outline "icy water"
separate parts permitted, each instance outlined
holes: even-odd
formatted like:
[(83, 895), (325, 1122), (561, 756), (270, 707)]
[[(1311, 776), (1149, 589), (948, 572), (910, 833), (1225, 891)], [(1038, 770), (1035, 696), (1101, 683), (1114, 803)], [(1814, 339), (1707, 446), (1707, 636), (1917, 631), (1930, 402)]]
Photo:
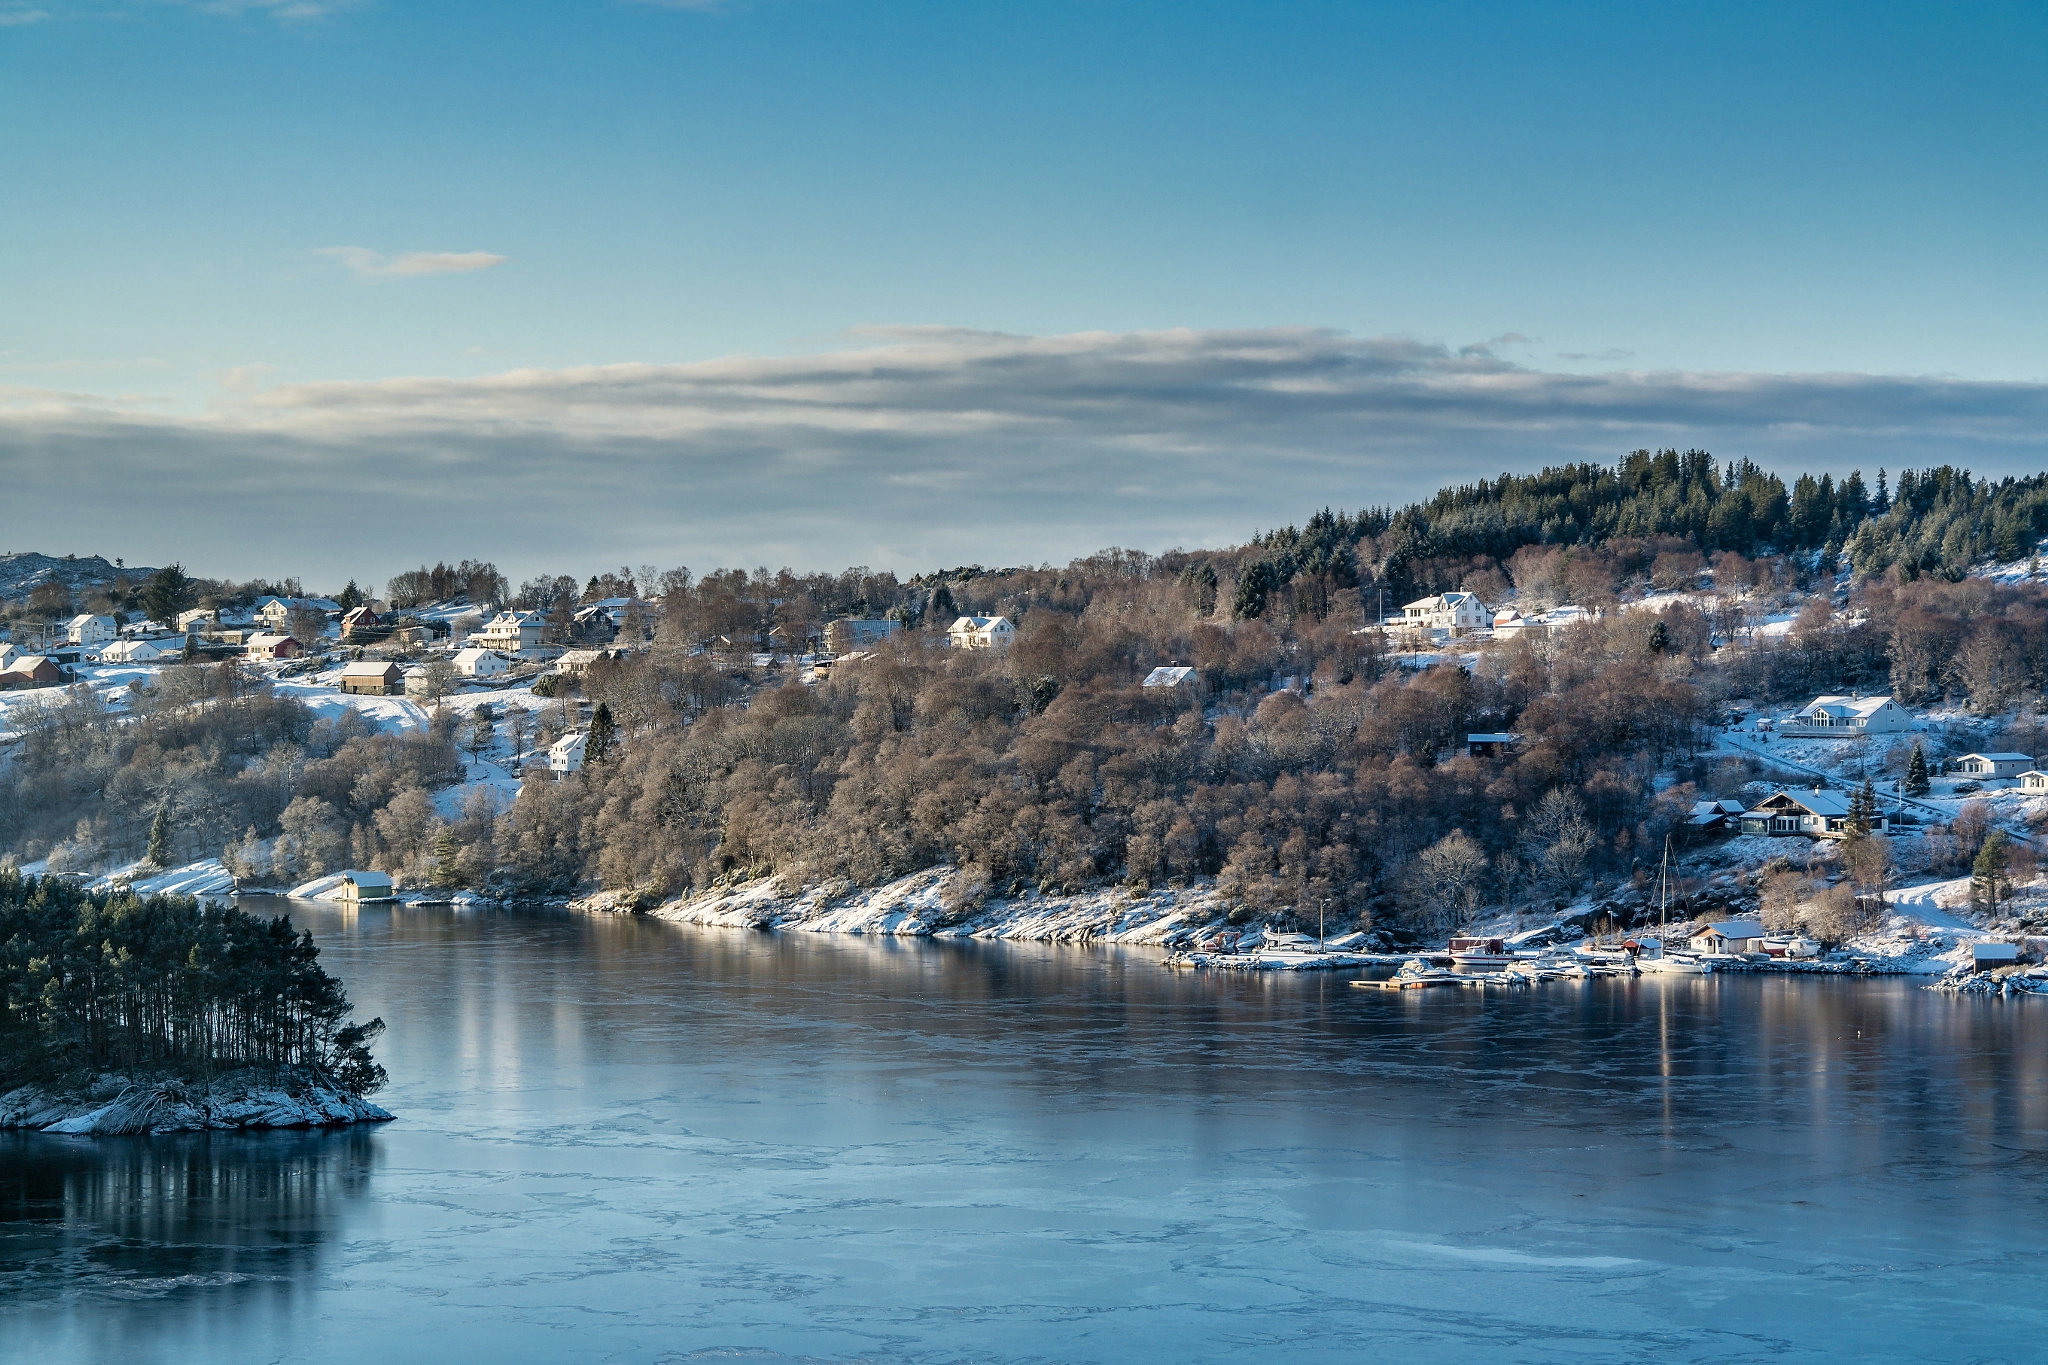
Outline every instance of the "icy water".
[(2048, 1230), (2048, 1001), (1957, 1000), (1900, 982), (1653, 978), (1502, 994), (1351, 991), (1340, 977), (1170, 974), (1138, 952), (757, 935), (534, 910), (482, 914), (294, 905), (365, 1012), (384, 1015), (393, 1125), (344, 1133), (139, 1140), (0, 1138), (0, 1358), (53, 1361), (1561, 1361), (2038, 1360), (2048, 1355), (2043, 1253)]

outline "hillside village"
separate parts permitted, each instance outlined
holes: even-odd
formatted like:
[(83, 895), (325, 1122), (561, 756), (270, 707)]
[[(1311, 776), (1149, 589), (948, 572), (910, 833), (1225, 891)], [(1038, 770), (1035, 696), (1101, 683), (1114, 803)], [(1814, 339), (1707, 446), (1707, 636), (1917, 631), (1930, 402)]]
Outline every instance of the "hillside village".
[[(1305, 933), (1340, 953), (1407, 952), (1460, 938), (1651, 936), (1789, 962), (1943, 970), (1978, 959), (2024, 974), (2048, 947), (2048, 894), (2035, 852), (2048, 812), (2040, 697), (2048, 651), (2048, 594), (2036, 547), (1981, 511), (1974, 540), (1936, 526), (1945, 499), (2039, 498), (1943, 475), (1938, 498), (1902, 522), (1907, 499), (1936, 482), (1902, 475), (1896, 503), (1807, 481), (1771, 516), (1808, 518), (1815, 548), (1747, 553), (1673, 535), (1523, 545), (1510, 555), (1417, 556), (1402, 517), (1330, 518), (1222, 554), (1105, 552), (1062, 569), (950, 570), (919, 577), (631, 571), (511, 584), (477, 560), (399, 574), (382, 593), (307, 594), (297, 582), (228, 584), (92, 561), (65, 577), (43, 555), (0, 587), (0, 769), (8, 777), (7, 857), (27, 870), (187, 891), (274, 890), (416, 899), (543, 896), (714, 922), (924, 932), (1126, 937), (1246, 965), (1304, 965)], [(1768, 504), (1756, 470), (1708, 468), (1716, 497)], [(1618, 495), (1649, 497), (1668, 467), (1650, 463)], [(1908, 553), (1949, 569), (1907, 570)]]

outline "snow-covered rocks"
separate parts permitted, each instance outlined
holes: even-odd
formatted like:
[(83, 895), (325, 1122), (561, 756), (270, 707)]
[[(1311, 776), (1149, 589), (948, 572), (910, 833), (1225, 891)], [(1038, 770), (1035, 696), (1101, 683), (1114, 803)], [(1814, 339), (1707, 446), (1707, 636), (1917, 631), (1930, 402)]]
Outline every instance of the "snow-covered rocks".
[[(962, 907), (951, 895), (959, 872), (946, 868), (918, 872), (876, 888), (813, 887), (791, 895), (772, 878), (665, 903), (649, 911), (658, 918), (699, 925), (809, 932), (995, 939), (1163, 944), (1179, 929), (1220, 916), (1227, 903), (1207, 881), (1185, 889), (1137, 893), (1121, 888), (1102, 888), (1070, 895), (1028, 895), (987, 900), (975, 908)], [(636, 908), (619, 896), (599, 895), (574, 903), (582, 909), (616, 910)]]
[(31, 1129), (52, 1133), (108, 1135), (190, 1131), (325, 1127), (392, 1120), (392, 1113), (316, 1074), (243, 1071), (202, 1083), (165, 1078), (140, 1082), (108, 1075), (81, 1091), (27, 1084), (0, 1095), (0, 1130)]

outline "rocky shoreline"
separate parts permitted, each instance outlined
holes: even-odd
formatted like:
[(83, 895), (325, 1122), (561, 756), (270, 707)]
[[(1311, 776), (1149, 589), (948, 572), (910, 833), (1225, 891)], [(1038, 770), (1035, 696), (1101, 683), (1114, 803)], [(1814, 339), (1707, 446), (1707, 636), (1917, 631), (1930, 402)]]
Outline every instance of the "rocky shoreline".
[(391, 1121), (393, 1114), (318, 1074), (244, 1071), (202, 1081), (165, 1077), (143, 1079), (108, 1075), (80, 1088), (28, 1083), (0, 1093), (0, 1130), (34, 1130), (48, 1133), (102, 1135), (315, 1128)]

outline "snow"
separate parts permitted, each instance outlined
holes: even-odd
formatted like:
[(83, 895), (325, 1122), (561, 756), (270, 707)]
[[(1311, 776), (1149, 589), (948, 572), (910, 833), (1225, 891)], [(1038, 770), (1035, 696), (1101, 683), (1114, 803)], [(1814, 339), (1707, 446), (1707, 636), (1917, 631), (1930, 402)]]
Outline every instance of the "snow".
[(157, 1133), (206, 1130), (332, 1127), (354, 1123), (391, 1121), (394, 1115), (362, 1097), (343, 1090), (321, 1073), (303, 1074), (293, 1083), (281, 1085), (268, 1070), (227, 1075), (208, 1082), (185, 1082), (171, 1078), (136, 1083), (117, 1076), (104, 1076), (85, 1093), (52, 1092), (39, 1086), (22, 1086), (0, 1095), (0, 1131), (26, 1129), (69, 1135)]
[(103, 876), (91, 884), (90, 890), (102, 892), (112, 889), (117, 883), (126, 883), (137, 895), (172, 894), (204, 898), (226, 896), (234, 890), (234, 878), (218, 858), (209, 858), (180, 867), (158, 872), (142, 861)]
[[(962, 921), (949, 924), (943, 902), (959, 873), (950, 868), (922, 871), (870, 890), (815, 888), (790, 896), (773, 878), (664, 903), (649, 913), (677, 923), (749, 929), (771, 928), (805, 932), (1048, 941), (1094, 941), (1128, 944), (1161, 944), (1178, 929), (1220, 918), (1228, 905), (1210, 881), (1187, 888), (1137, 893), (1119, 888), (1104, 888), (1071, 895), (1026, 895), (1012, 899), (993, 899)], [(620, 898), (602, 894), (577, 903), (583, 909), (621, 909)]]

